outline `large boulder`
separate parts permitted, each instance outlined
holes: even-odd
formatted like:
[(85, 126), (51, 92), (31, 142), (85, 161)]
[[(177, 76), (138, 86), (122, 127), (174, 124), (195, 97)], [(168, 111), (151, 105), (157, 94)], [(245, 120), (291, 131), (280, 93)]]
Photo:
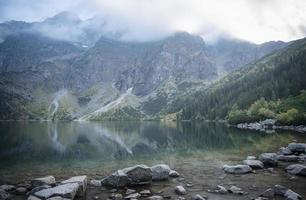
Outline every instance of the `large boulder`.
[(43, 199), (47, 199), (51, 197), (58, 196), (66, 198), (74, 199), (75, 196), (79, 188), (80, 187), (78, 183), (68, 183), (66, 184), (60, 185), (55, 187), (42, 190), (39, 191), (34, 194), (36, 196)]
[(264, 168), (264, 167), (263, 163), (259, 160), (244, 160), (243, 163), (245, 165), (247, 165), (254, 169), (260, 169)]
[(288, 165), (290, 166), (286, 167), (286, 171), (291, 174), (297, 175), (306, 176), (306, 166), (301, 164), (295, 164), (291, 165)]
[(288, 146), (289, 149), (293, 152), (301, 153), (305, 153), (306, 147), (306, 143), (290, 143)]
[(252, 171), (252, 168), (250, 166), (246, 165), (235, 165), (233, 166), (225, 165), (224, 164), (223, 169), (226, 173), (235, 174), (243, 174), (248, 173)]
[(276, 166), (278, 165), (278, 161), (277, 154), (275, 153), (264, 153), (259, 156), (259, 160), (266, 166)]
[(151, 167), (152, 175), (152, 180), (154, 181), (167, 180), (169, 177), (169, 173), (170, 175), (171, 170), (169, 166), (164, 164), (157, 164), (159, 165), (155, 165)]
[(34, 188), (40, 186), (47, 185), (54, 186), (56, 183), (55, 178), (52, 176), (45, 176), (47, 177), (36, 178), (31, 181), (31, 187)]
[(150, 183), (152, 180), (152, 173), (151, 168), (145, 165), (137, 165), (135, 166), (123, 169), (122, 170), (126, 175), (127, 173), (128, 178), (132, 181), (131, 184), (134, 185), (141, 185)]
[(70, 179), (62, 181), (61, 184), (74, 183), (78, 183), (80, 187), (79, 188), (77, 194), (77, 196), (84, 196), (86, 192), (87, 184), (87, 176), (74, 176), (76, 177), (71, 177)]
[(131, 167), (120, 170), (118, 170), (111, 175), (105, 178), (101, 181), (103, 185), (113, 187), (124, 187), (130, 185), (139, 185), (148, 184), (151, 182), (152, 178), (152, 173), (151, 168), (145, 165), (137, 165), (132, 167)]

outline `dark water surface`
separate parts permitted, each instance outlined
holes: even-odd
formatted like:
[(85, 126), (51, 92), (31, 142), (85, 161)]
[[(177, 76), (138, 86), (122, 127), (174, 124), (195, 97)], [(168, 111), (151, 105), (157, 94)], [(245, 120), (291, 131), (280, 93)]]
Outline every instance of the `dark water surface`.
[(150, 165), (156, 163), (166, 163), (172, 166), (189, 163), (191, 167), (196, 164), (198, 160), (219, 160), (223, 161), (230, 160), (241, 160), (247, 155), (252, 155), (267, 151), (276, 151), (280, 147), (295, 139), (306, 142), (306, 134), (283, 132), (271, 134), (228, 128), (224, 124), (208, 123), (195, 123), (187, 122), (183, 123), (139, 122), (18, 122), (0, 122), (0, 174), (2, 179), (8, 179), (45, 174), (65, 176), (82, 173), (95, 176), (116, 169), (142, 163)]

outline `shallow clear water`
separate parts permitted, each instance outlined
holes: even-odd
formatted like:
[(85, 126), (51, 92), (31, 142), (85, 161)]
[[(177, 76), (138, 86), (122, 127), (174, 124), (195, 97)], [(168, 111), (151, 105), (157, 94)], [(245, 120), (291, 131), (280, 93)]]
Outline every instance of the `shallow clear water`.
[(229, 128), (219, 123), (194, 123), (188, 122), (182, 123), (138, 122), (18, 122), (0, 122), (0, 158), (1, 162), (0, 171), (2, 178), (6, 177), (15, 178), (22, 175), (28, 174), (60, 174), (64, 175), (84, 173), (99, 174), (112, 169), (116, 169), (138, 163), (152, 164), (161, 162), (173, 165), (189, 162), (194, 164), (199, 158), (203, 159), (238, 160), (249, 154), (254, 154), (265, 151), (276, 151), (281, 145), (285, 145), (293, 139), (305, 140), (305, 134), (301, 134), (286, 132), (271, 134)]

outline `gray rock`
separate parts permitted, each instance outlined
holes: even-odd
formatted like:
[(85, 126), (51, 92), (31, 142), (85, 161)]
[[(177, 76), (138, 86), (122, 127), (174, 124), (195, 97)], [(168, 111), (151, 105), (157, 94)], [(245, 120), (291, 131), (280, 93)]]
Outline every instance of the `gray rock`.
[(101, 180), (96, 180), (94, 179), (89, 182), (89, 183), (91, 186), (98, 187), (102, 186)]
[(142, 190), (144, 191), (140, 191), (141, 196), (147, 196), (151, 195), (151, 191), (149, 190)]
[(0, 189), (7, 191), (12, 191), (16, 189), (17, 188), (13, 185), (2, 185), (1, 184)]
[(246, 160), (256, 160), (256, 157), (254, 156), (247, 156)]
[(301, 200), (302, 198), (299, 194), (295, 192), (290, 189), (288, 189), (284, 195), (286, 198), (286, 200)]
[(176, 186), (175, 188), (175, 192), (179, 195), (183, 195), (187, 194), (187, 193), (186, 189), (182, 186)]
[(131, 185), (131, 180), (126, 173), (125, 174), (122, 170), (118, 170), (111, 175), (101, 180), (102, 185), (113, 187), (124, 187), (128, 185)]
[(158, 195), (155, 195), (150, 197), (146, 198), (149, 200), (163, 200), (164, 198), (163, 197)]
[(123, 169), (122, 170), (128, 177), (131, 181), (131, 185), (138, 185), (149, 184), (152, 180), (152, 173), (151, 168), (145, 165), (137, 165), (135, 166)]
[(18, 195), (23, 195), (27, 193), (27, 188), (23, 187), (19, 187), (13, 192)]
[(263, 163), (259, 160), (244, 160), (243, 163), (245, 165), (247, 165), (254, 169), (260, 169), (264, 168), (264, 167)]
[(201, 194), (197, 194), (191, 197), (193, 198), (190, 199), (195, 200), (206, 200), (207, 198), (200, 195)]
[(291, 155), (293, 152), (287, 147), (281, 147), (278, 153), (278, 154), (283, 155)]
[(118, 193), (112, 193), (111, 196), (112, 199), (115, 200), (122, 200), (123, 198), (122, 194)]
[(251, 167), (247, 165), (235, 165), (233, 166), (225, 165), (224, 164), (223, 169), (226, 173), (235, 174), (243, 174), (248, 173), (252, 171)]
[(295, 162), (299, 161), (299, 156), (293, 155), (278, 155), (277, 157), (278, 161), (291, 162)]
[(271, 198), (274, 197), (275, 193), (273, 189), (271, 188), (268, 189), (261, 194), (260, 196), (263, 197)]
[(128, 195), (136, 192), (136, 190), (131, 189), (127, 189), (126, 191), (126, 195)]
[(133, 193), (131, 194), (127, 195), (129, 196), (124, 197), (124, 199), (136, 199), (140, 197), (141, 195), (138, 193)]
[(31, 195), (26, 199), (29, 200), (41, 200), (41, 199), (35, 196)]
[(48, 200), (70, 200), (70, 199), (57, 196), (56, 197), (52, 197), (47, 199)]
[(155, 165), (151, 167), (152, 173), (152, 180), (154, 181), (167, 180), (169, 178), (169, 174), (171, 171), (170, 167), (168, 165), (162, 164), (157, 164), (159, 165)]
[(241, 195), (245, 194), (245, 192), (240, 188), (235, 186), (231, 186), (229, 190), (227, 190), (231, 193)]
[(286, 167), (286, 171), (291, 174), (297, 175), (306, 176), (306, 166), (301, 164), (295, 164), (291, 165), (288, 165), (290, 166)]
[(10, 198), (10, 194), (6, 191), (2, 189), (0, 189), (0, 200), (6, 200)]
[(286, 192), (288, 189), (286, 187), (279, 185), (275, 185), (273, 188), (273, 190), (276, 196), (277, 195), (284, 196)]
[(301, 153), (305, 153), (306, 145), (306, 143), (290, 143), (288, 146), (289, 149), (293, 152)]
[(215, 190), (215, 192), (220, 194), (224, 194), (228, 193), (228, 191), (225, 187), (218, 185), (217, 188), (219, 189)]
[(76, 177), (72, 177), (69, 179), (62, 181), (61, 184), (74, 183), (80, 184), (78, 185), (80, 186), (77, 193), (77, 196), (84, 196), (86, 192), (87, 184), (87, 176), (74, 176)]
[(28, 194), (29, 195), (33, 195), (37, 192), (41, 190), (51, 188), (51, 186), (47, 185), (42, 185), (44, 186), (39, 186), (32, 189)]
[(39, 186), (48, 185), (54, 186), (56, 183), (55, 178), (52, 176), (45, 176), (47, 177), (36, 178), (31, 181), (31, 187), (34, 188)]
[(277, 154), (275, 153), (264, 153), (259, 156), (259, 160), (262, 161), (265, 166), (276, 166), (278, 165)]
[(180, 175), (177, 171), (173, 170), (172, 169), (169, 173), (169, 176), (175, 178), (179, 177)]
[(40, 198), (46, 199), (55, 196), (59, 196), (67, 198), (74, 199), (75, 196), (79, 188), (80, 187), (78, 183), (69, 183), (61, 185), (55, 187), (42, 190), (39, 191), (35, 193), (35, 197), (36, 196)]

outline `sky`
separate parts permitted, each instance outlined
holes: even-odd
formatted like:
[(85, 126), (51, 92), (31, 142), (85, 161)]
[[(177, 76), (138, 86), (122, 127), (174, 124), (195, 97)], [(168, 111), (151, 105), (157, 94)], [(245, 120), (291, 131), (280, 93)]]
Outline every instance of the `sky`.
[(127, 32), (123, 37), (124, 40), (130, 40), (147, 41), (152, 40), (166, 36), (176, 31), (186, 31), (190, 33), (201, 35), (207, 41), (214, 41), (221, 36), (231, 37), (245, 40), (256, 43), (279, 40), (288, 41), (305, 37), (306, 33), (306, 0), (0, 0), (0, 21), (17, 20), (30, 21), (41, 21), (62, 11), (71, 11), (79, 15), (83, 20), (97, 15), (107, 22), (109, 29), (115, 30), (127, 30)]

